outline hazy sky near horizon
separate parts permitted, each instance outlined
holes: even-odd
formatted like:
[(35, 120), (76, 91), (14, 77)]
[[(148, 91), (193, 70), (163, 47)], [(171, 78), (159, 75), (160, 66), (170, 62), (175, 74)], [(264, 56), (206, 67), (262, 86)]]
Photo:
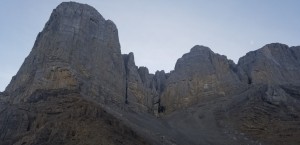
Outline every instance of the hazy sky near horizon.
[[(290, 46), (300, 45), (300, 0), (125, 0), (74, 0), (74, 1), (88, 4), (96, 8), (105, 19), (109, 19), (115, 22), (118, 27), (122, 53), (134, 52), (137, 66), (147, 66), (152, 74), (157, 70), (164, 70), (168, 72), (174, 68), (177, 59), (190, 50), (195, 45), (202, 45), (210, 47), (215, 52), (224, 55), (237, 62), (239, 57), (243, 56), (248, 52), (262, 47), (263, 45), (274, 42), (278, 42), (286, 44)], [(10, 81), (12, 76), (16, 74), (24, 60), (31, 50), (37, 35), (41, 31), (48, 20), (52, 11), (63, 0), (2, 0), (0, 7), (0, 67), (0, 91), (3, 91)]]

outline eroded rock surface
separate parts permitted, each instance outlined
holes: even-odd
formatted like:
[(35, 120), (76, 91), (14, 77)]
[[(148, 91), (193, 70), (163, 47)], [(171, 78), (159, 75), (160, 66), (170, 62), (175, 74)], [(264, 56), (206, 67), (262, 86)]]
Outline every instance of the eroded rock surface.
[(31, 52), (24, 62), (17, 74), (5, 90), (12, 95), (13, 102), (26, 102), (27, 98), (37, 89), (59, 89), (80, 90), (82, 94), (103, 103), (115, 102), (120, 103), (124, 103), (125, 87), (125, 70), (119, 44), (117, 28), (113, 22), (109, 20), (105, 20), (95, 9), (87, 5), (72, 2), (60, 4), (52, 13), (50, 19), (46, 24), (42, 32), (38, 36), (33, 48)]
[(226, 132), (229, 136), (239, 136), (243, 138), (253, 139), (257, 144), (262, 143), (262, 144), (279, 145), (285, 144), (296, 145), (300, 143), (300, 140), (296, 137), (300, 135), (300, 128), (299, 124), (300, 120), (300, 111), (299, 102), (300, 104), (299, 86), (295, 86), (291, 85), (287, 86), (279, 86), (257, 85), (258, 86), (253, 86), (245, 92), (236, 96), (232, 99), (231, 103), (219, 110), (222, 111), (216, 114), (223, 116), (218, 119), (220, 124), (225, 128)]
[(128, 54), (124, 54), (123, 57), (125, 65), (126, 73), (126, 101), (125, 103), (133, 109), (137, 111), (146, 111), (158, 115), (159, 111), (160, 96), (164, 89), (167, 76), (164, 71), (157, 71), (154, 75), (149, 73), (148, 69), (146, 67), (142, 67), (138, 68), (135, 64), (133, 52)]
[(300, 79), (300, 62), (299, 60), (300, 56), (299, 47), (289, 47), (286, 45), (278, 43), (272, 43), (265, 46), (258, 50), (247, 53), (244, 57), (240, 58), (239, 63), (238, 61), (238, 66), (244, 70), (249, 79), (248, 82), (249, 84), (253, 83), (258, 84), (266, 84), (264, 83), (273, 84), (293, 84), (298, 83), (299, 85)]
[(6, 104), (4, 103), (0, 104), (0, 145), (49, 145), (53, 144), (58, 145), (97, 145), (101, 144), (110, 145), (128, 144), (137, 145), (147, 145), (146, 141), (138, 135), (131, 129), (100, 106), (94, 102), (86, 101), (83, 96), (82, 96), (76, 92), (65, 90), (40, 90), (30, 97), (30, 104), (26, 103), (21, 103), (14, 105)]
[(167, 81), (166, 88), (161, 97), (162, 102), (160, 103), (166, 108), (166, 112), (171, 111), (178, 109), (185, 108), (202, 101), (206, 99), (213, 99), (214, 97), (231, 95), (237, 92), (245, 86), (240, 79), (236, 72), (236, 68), (235, 64), (224, 56), (217, 54), (212, 51), (207, 47), (197, 45), (192, 48), (189, 53), (183, 55), (182, 58), (178, 59), (176, 64), (175, 69), (170, 75)]
[(286, 45), (277, 43), (269, 44), (260, 49), (249, 53), (240, 59), (237, 65), (226, 57), (215, 53), (207, 47), (197, 45), (177, 61), (174, 71), (167, 73), (160, 71), (151, 74), (147, 68), (136, 66), (133, 53), (121, 55), (117, 29), (112, 21), (104, 19), (95, 9), (90, 6), (73, 2), (63, 2), (54, 10), (44, 28), (39, 34), (31, 52), (4, 92), (0, 92), (0, 145), (47, 145), (54, 144), (69, 145), (73, 144), (84, 145), (102, 144), (109, 145), (131, 144), (192, 145), (238, 145), (242, 144), (257, 145), (279, 145), (283, 144), (296, 145), (300, 144), (300, 115), (299, 101), (300, 93), (300, 47), (290, 47)]

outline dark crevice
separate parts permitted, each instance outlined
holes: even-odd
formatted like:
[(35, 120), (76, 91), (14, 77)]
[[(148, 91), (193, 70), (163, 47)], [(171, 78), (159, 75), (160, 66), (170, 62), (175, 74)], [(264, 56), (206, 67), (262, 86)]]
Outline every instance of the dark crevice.
[(27, 100), (28, 103), (35, 103), (40, 101), (44, 101), (47, 100), (48, 95), (49, 96), (61, 96), (66, 95), (79, 93), (81, 91), (77, 89), (72, 90), (64, 89), (57, 89), (47, 90), (41, 89), (37, 89), (37, 90), (33, 92)]
[(29, 117), (29, 123), (28, 121), (27, 129), (25, 130), (30, 131), (31, 127), (31, 123), (32, 123), (31, 119)]
[(165, 112), (166, 109), (165, 106), (161, 105), (161, 100), (159, 98), (158, 103), (158, 113), (162, 113)]
[(125, 69), (125, 80), (126, 78), (125, 83), (125, 104), (126, 104), (130, 103), (128, 101), (128, 76), (129, 72), (128, 65), (129, 55), (125, 54), (124, 53), (123, 57)]
[(164, 110), (167, 109), (163, 106), (159, 106), (158, 109), (158, 113), (162, 113), (166, 111)]
[(97, 19), (93, 18), (90, 18), (90, 21), (97, 24), (99, 23)]
[(248, 84), (252, 84), (252, 80), (249, 76), (248, 79)]

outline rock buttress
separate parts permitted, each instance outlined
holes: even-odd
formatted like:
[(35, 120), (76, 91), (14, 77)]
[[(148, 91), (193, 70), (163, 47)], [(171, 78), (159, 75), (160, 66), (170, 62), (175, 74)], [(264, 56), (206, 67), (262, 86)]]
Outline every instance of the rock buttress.
[(125, 70), (119, 44), (118, 31), (115, 25), (112, 21), (104, 19), (93, 7), (86, 5), (73, 2), (64, 2), (54, 9), (49, 20), (46, 24), (42, 32), (40, 32), (31, 52), (24, 62), (17, 74), (5, 90), (13, 96), (11, 101), (18, 102), (26, 101), (30, 95), (37, 90), (42, 89), (59, 89), (80, 90), (81, 93), (98, 101), (104, 103), (110, 102), (123, 103), (125, 91)]

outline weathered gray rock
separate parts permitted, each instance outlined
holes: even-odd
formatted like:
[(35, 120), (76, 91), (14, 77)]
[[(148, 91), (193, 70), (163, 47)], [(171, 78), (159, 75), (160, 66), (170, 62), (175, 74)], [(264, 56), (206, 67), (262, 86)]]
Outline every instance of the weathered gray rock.
[(128, 55), (123, 55), (124, 63), (125, 63), (126, 75), (126, 104), (130, 105), (131, 106), (136, 110), (140, 110), (144, 111), (148, 110), (149, 107), (152, 103), (152, 96), (148, 95), (146, 91), (148, 91), (143, 84), (143, 83), (138, 72), (138, 67), (136, 66), (134, 61), (134, 57), (133, 53), (129, 53)]
[(300, 54), (299, 47), (293, 47), (289, 48), (287, 45), (276, 43), (266, 45), (258, 50), (247, 53), (244, 57), (240, 58), (238, 63), (238, 67), (242, 69), (246, 74), (248, 78), (248, 83), (261, 84), (292, 84), (300, 82), (300, 59), (299, 61)]
[(220, 125), (229, 130), (228, 134), (234, 135), (233, 129), (234, 129), (243, 133), (243, 136), (257, 140), (257, 144), (262, 143), (260, 144), (278, 145), (285, 144), (298, 145), (300, 141), (298, 137), (300, 134), (299, 126), (300, 118), (300, 109), (299, 105), (300, 101), (300, 95), (299, 86), (287, 85), (282, 86), (274, 85), (260, 84), (256, 84), (258, 85), (253, 85), (246, 91), (232, 98), (230, 102), (232, 102), (219, 110), (223, 113), (217, 113), (218, 115), (222, 114), (219, 120)]
[(12, 95), (13, 102), (25, 102), (32, 93), (39, 89), (59, 89), (80, 90), (81, 93), (88, 97), (103, 103), (125, 103), (125, 70), (119, 44), (118, 31), (115, 25), (112, 21), (104, 19), (95, 9), (90, 6), (73, 2), (61, 3), (53, 12), (43, 31), (39, 34), (31, 52), (24, 62), (16, 76), (12, 80), (5, 91)]
[[(11, 105), (0, 102), (0, 145), (70, 145), (94, 145), (98, 144), (113, 145), (127, 144), (138, 145), (144, 145), (148, 144), (144, 139), (120, 120), (108, 112), (96, 103), (85, 100), (83, 96), (75, 92), (70, 92), (66, 90), (41, 90), (32, 96), (30, 96), (36, 98), (29, 103), (20, 103)], [(36, 96), (43, 96), (40, 98), (34, 96)]]
[(149, 73), (148, 69), (146, 67), (142, 67), (138, 68), (135, 64), (133, 52), (128, 54), (129, 55), (125, 54), (123, 56), (126, 72), (126, 104), (132, 108), (133, 110), (140, 111), (145, 111), (156, 114), (158, 113), (159, 102), (160, 102), (159, 98), (162, 91), (163, 91), (166, 80), (166, 74), (162, 71), (157, 71), (154, 75)]
[(161, 70), (152, 75), (146, 67), (139, 67), (135, 65), (133, 53), (121, 55), (117, 29), (113, 22), (106, 20), (92, 7), (74, 2), (63, 2), (53, 12), (43, 31), (39, 34), (32, 50), (19, 71), (4, 92), (0, 92), (0, 145), (12, 144), (16, 145), (65, 144), (149, 144), (203, 144), (234, 145), (247, 144), (251, 145), (268, 144), (282, 144), (299, 145), (299, 113), (300, 81), (299, 77), (300, 65), (300, 47), (290, 47), (280, 44), (270, 44), (241, 58), (238, 65), (224, 56), (212, 52), (208, 47), (198, 46), (193, 47), (189, 53), (183, 55), (176, 63), (175, 70), (167, 73)]
[(224, 56), (215, 53), (211, 51), (208, 47), (202, 46), (197, 45), (192, 48), (189, 53), (183, 55), (182, 58), (178, 59), (176, 64), (175, 69), (170, 75), (167, 81), (165, 90), (162, 94), (161, 99), (161, 105), (164, 106), (167, 112), (173, 111), (182, 108), (186, 108), (197, 103), (207, 99), (212, 99), (218, 96), (227, 96), (235, 93), (246, 85), (241, 82), (241, 81), (236, 72), (235, 64)]
[(10, 95), (6, 92), (0, 92), (0, 102), (8, 102), (8, 101), (11, 97), (12, 96), (8, 96)]

